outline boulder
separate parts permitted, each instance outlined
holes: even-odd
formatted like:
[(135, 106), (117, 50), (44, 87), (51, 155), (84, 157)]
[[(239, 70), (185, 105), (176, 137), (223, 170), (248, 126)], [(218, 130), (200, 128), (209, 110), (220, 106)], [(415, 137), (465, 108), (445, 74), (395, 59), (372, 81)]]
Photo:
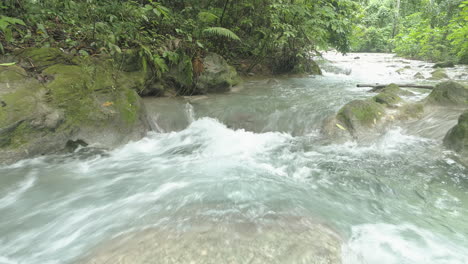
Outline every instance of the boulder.
[(336, 232), (326, 225), (314, 222), (311, 218), (291, 216), (276, 216), (267, 216), (254, 221), (247, 219), (238, 219), (234, 221), (226, 219), (214, 221), (206, 218), (201, 220), (184, 223), (184, 228), (175, 228), (173, 223), (163, 227), (156, 227), (135, 232), (131, 232), (104, 243), (90, 254), (78, 263), (83, 264), (98, 264), (113, 263), (117, 264), (174, 263), (204, 263), (208, 264), (229, 263), (250, 263), (254, 264), (267, 263), (278, 263), (341, 264), (341, 238)]
[(204, 94), (209, 93), (213, 93), (228, 92), (232, 86), (238, 84), (240, 80), (234, 67), (230, 66), (224, 58), (217, 54), (213, 53), (209, 53), (203, 60), (204, 70), (195, 82), (195, 86), (198, 93)]
[[(58, 49), (37, 49), (40, 51), (29, 50), (25, 53), (20, 53), (17, 60), (25, 59), (24, 54), (33, 65), (41, 65), (36, 70), (36, 75), (27, 75), (19, 66), (0, 67), (0, 99), (2, 103), (0, 109), (0, 163), (11, 163), (20, 159), (58, 152), (66, 148), (69, 141), (80, 141), (106, 148), (114, 147), (132, 140), (137, 140), (144, 136), (149, 129), (144, 108), (141, 103), (140, 98), (133, 88), (139, 84), (137, 75), (134, 79), (127, 73), (120, 72), (114, 68), (111, 60), (87, 58), (77, 61), (64, 60)], [(41, 54), (33, 56), (29, 54)], [(53, 58), (59, 58), (55, 62)], [(44, 78), (39, 76), (49, 76)]]
[(400, 103), (403, 102), (401, 95), (412, 95), (411, 92), (400, 89), (396, 84), (391, 84), (380, 90), (381, 92), (372, 98), (364, 100), (355, 100), (350, 102), (341, 108), (336, 115), (325, 119), (322, 128), (321, 133), (329, 139), (337, 140), (364, 139), (375, 136), (386, 124), (395, 120), (394, 113), (390, 114), (386, 113), (391, 107), (394, 112), (393, 108), (400, 108)]
[(376, 123), (382, 116), (385, 110), (382, 105), (372, 100), (354, 100), (347, 104), (342, 108), (339, 111), (337, 115), (337, 119), (347, 128), (353, 133), (366, 130), (376, 124)]
[(434, 68), (448, 68), (455, 67), (455, 66), (454, 62), (450, 61), (447, 61), (443, 62), (439, 62), (434, 64), (433, 67)]
[(241, 81), (234, 67), (230, 66), (224, 58), (217, 54), (213, 53), (208, 53), (205, 58), (197, 58), (193, 59), (185, 55), (179, 58), (179, 62), (172, 65), (165, 77), (167, 84), (175, 88), (178, 94), (185, 95), (195, 95), (213, 93), (228, 92), (232, 86), (236, 85)]
[(451, 106), (468, 106), (468, 87), (456, 82), (452, 81), (448, 81), (437, 84), (435, 87), (426, 99), (425, 102), (430, 105)]
[(444, 138), (443, 142), (446, 147), (460, 153), (463, 157), (468, 158), (468, 109), (462, 114), (461, 114), (458, 120), (458, 124), (451, 128), (448, 132)]
[(438, 68), (440, 69), (437, 69), (431, 73), (431, 78), (430, 76), (429, 80), (436, 80), (447, 79), (450, 77), (446, 74), (445, 70)]
[(413, 76), (413, 77), (417, 79), (425, 79), (424, 75), (422, 73), (418, 72)]

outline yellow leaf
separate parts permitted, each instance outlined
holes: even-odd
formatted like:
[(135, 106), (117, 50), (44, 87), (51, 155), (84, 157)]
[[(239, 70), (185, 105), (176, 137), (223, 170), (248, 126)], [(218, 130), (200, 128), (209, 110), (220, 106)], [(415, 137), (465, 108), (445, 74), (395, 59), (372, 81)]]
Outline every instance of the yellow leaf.
[(111, 102), (108, 101), (108, 102), (103, 103), (102, 106), (107, 107), (111, 106), (115, 103)]
[(374, 118), (373, 122), (374, 120), (374, 124), (378, 123), (376, 122), (378, 121)]
[(390, 115), (390, 118), (393, 120), (395, 120), (395, 117), (392, 115)]
[(346, 128), (341, 125), (337, 123), (336, 126), (341, 129), (344, 130), (346, 130)]
[(0, 63), (0, 66), (11, 66), (16, 64), (16, 62), (13, 62), (9, 63)]

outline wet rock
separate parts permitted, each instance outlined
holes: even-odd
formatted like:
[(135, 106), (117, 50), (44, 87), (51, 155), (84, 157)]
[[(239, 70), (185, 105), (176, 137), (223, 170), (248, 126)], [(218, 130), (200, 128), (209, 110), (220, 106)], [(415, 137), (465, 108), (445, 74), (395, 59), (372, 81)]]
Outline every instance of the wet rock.
[(195, 86), (198, 93), (204, 94), (209, 93), (214, 93), (225, 92), (229, 91), (232, 86), (238, 84), (240, 80), (234, 67), (230, 66), (224, 58), (217, 54), (213, 53), (209, 53), (203, 60), (204, 70), (201, 74), (196, 82)]
[(425, 79), (424, 75), (422, 73), (418, 72), (413, 76), (413, 77), (417, 79)]
[(359, 58), (361, 57), (358, 56), (354, 57), (354, 59), (361, 59)]
[(446, 147), (455, 151), (459, 153), (468, 161), (468, 109), (459, 117), (457, 125), (450, 129), (444, 138), (443, 142)]
[[(414, 94), (401, 88), (394, 84), (391, 84), (380, 90), (381, 92), (372, 98), (365, 100), (354, 100), (342, 107), (337, 114), (324, 120), (321, 132), (324, 136), (335, 141), (345, 141), (352, 138), (358, 140), (375, 137), (388, 124), (394, 121), (402, 106), (403, 100), (400, 96), (405, 95), (410, 95)], [(386, 113), (390, 111), (394, 113)]]
[(126, 234), (106, 243), (100, 247), (79, 264), (102, 264), (106, 263), (125, 264), (166, 263), (204, 263), (209, 264), (238, 263), (266, 263), (319, 264), (323, 263), (336, 264), (341, 263), (341, 238), (330, 228), (305, 217), (267, 216), (261, 224), (247, 219), (214, 221), (192, 222), (183, 230), (170, 226), (153, 228)]
[(448, 81), (437, 84), (435, 87), (426, 99), (426, 104), (432, 105), (449, 106), (468, 106), (468, 87), (456, 82), (452, 81)]
[(410, 104), (404, 104), (399, 110), (397, 117), (399, 120), (403, 120), (416, 119), (421, 117), (424, 113), (424, 104), (420, 103), (412, 103)]
[(388, 107), (397, 107), (395, 106), (403, 100), (395, 93), (391, 92), (382, 92), (372, 98), (377, 103), (386, 105)]
[(431, 78), (430, 76), (429, 80), (436, 80), (447, 79), (450, 77), (446, 74), (445, 70), (441, 69), (437, 69), (431, 73)]
[(369, 128), (376, 124), (376, 122), (380, 120), (384, 111), (384, 109), (382, 105), (372, 100), (354, 100), (347, 104), (342, 108), (340, 110), (337, 115), (337, 119), (353, 134), (355, 134), (366, 131)]
[(4, 107), (0, 107), (0, 163), (11, 163), (20, 159), (58, 152), (66, 148), (67, 141), (79, 138), (90, 144), (96, 144), (102, 147), (109, 148), (114, 147), (132, 140), (140, 139), (149, 129), (144, 108), (141, 104), (140, 98), (132, 88), (137, 77), (133, 78), (126, 73), (115, 70), (110, 60), (89, 58), (75, 61), (71, 64), (64, 64), (66, 55), (60, 55), (60, 51), (56, 49), (40, 49), (36, 51), (29, 49), (19, 55), (18, 60), (25, 59), (23, 56), (42, 69), (41, 75), (53, 77), (47, 82), (40, 82), (36, 76), (28, 76), (19, 66), (0, 67), (0, 101), (4, 102)]
[(454, 62), (450, 61), (445, 61), (447, 62), (439, 62), (434, 64), (433, 67), (434, 68), (450, 68), (455, 67), (455, 66)]

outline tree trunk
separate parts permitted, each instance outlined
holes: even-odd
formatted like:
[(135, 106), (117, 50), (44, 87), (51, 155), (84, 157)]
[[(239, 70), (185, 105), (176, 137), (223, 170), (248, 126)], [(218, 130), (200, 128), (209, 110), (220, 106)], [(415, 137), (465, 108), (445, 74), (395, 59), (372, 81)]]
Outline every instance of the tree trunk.
[[(400, 87), (412, 88), (429, 89), (433, 89), (434, 87), (435, 86), (427, 85), (408, 84), (395, 84)], [(382, 89), (388, 86), (390, 84), (357, 84), (357, 87), (369, 87), (373, 88), (372, 91), (376, 91), (377, 90)]]
[(392, 34), (392, 38), (394, 38), (397, 33), (398, 29), (399, 18), (400, 6), (400, 0), (396, 0), (396, 7), (394, 20)]

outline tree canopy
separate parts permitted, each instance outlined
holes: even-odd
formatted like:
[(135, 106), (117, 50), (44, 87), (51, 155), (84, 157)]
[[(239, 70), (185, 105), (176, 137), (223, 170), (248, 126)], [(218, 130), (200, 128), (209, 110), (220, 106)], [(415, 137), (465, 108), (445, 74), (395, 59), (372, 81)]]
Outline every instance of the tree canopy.
[(135, 0), (4, 0), (0, 5), (0, 54), (31, 46), (56, 47), (84, 56), (100, 54), (116, 54), (128, 49), (137, 50), (143, 64), (160, 75), (169, 70), (171, 65), (182, 65), (189, 72), (197, 58), (207, 51), (216, 52), (231, 60), (248, 59), (252, 67), (258, 64), (268, 64), (275, 73), (308, 71), (310, 67), (310, 56), (323, 50), (334, 49), (344, 53), (350, 51), (369, 51), (374, 52), (393, 51), (403, 56), (433, 60), (445, 60), (450, 57), (466, 64), (468, 60), (468, 0), (367, 0), (356, 1), (348, 0)]

